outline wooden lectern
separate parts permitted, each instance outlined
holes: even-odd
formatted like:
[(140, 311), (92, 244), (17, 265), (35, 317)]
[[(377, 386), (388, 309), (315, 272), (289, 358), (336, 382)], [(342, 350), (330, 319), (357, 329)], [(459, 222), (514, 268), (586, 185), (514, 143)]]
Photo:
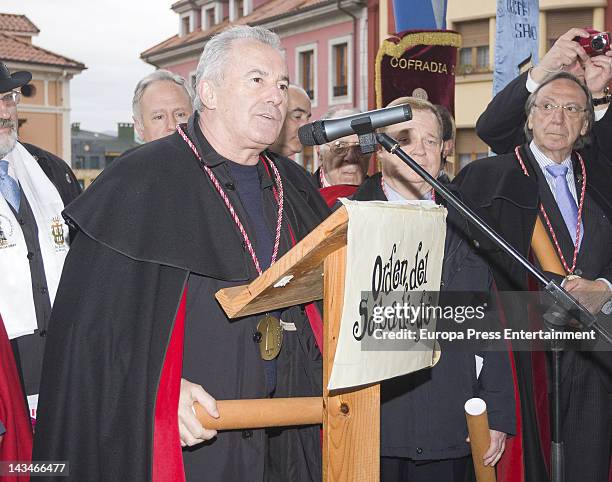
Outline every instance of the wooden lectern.
[(331, 393), (327, 388), (337, 344), (344, 297), (348, 216), (346, 209), (341, 207), (260, 276), (248, 285), (228, 288), (218, 292), (216, 297), (230, 319), (324, 299), (323, 397), (276, 399), (217, 401), (220, 419), (212, 419), (204, 409), (196, 404), (196, 413), (204, 427), (224, 430), (299, 425), (323, 423), (323, 482), (379, 481), (380, 459), (380, 388), (379, 384)]

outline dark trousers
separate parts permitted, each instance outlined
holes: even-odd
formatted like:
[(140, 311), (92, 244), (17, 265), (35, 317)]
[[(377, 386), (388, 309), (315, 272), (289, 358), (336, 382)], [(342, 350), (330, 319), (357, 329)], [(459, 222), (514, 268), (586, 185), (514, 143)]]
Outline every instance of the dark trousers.
[(381, 457), (381, 482), (464, 482), (466, 474), (467, 465), (469, 457), (431, 461), (415, 461), (407, 458), (389, 457)]
[(564, 356), (564, 363), (569, 366), (562, 382), (562, 420), (563, 426), (562, 435), (564, 443), (565, 463), (565, 480), (571, 482), (575, 481), (586, 482), (607, 482), (612, 452), (612, 396), (605, 387), (596, 364), (587, 353), (565, 351)]

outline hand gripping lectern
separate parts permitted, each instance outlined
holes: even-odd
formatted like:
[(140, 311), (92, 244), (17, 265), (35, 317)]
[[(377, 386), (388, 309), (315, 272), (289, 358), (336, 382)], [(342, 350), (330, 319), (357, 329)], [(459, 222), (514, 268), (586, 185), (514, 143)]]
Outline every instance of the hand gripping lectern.
[[(254, 400), (217, 400), (220, 418), (214, 420), (196, 403), (196, 414), (204, 427), (224, 430), (314, 424), (323, 423), (323, 478), (324, 482), (339, 481), (379, 481), (380, 425), (380, 389), (379, 384), (333, 395), (326, 389), (335, 353), (343, 301), (348, 214), (344, 206), (328, 218), (260, 276), (248, 285), (224, 289), (217, 293), (217, 299), (229, 317), (234, 318), (305, 303), (320, 299), (324, 299), (323, 368), (323, 397), (277, 398)], [(290, 280), (283, 286), (278, 285), (281, 280)]]
[[(196, 403), (196, 413), (203, 426), (220, 430), (323, 424), (322, 471), (324, 482), (379, 481), (380, 474), (380, 380), (398, 375), (380, 376), (376, 373), (356, 387), (330, 391), (329, 387), (335, 358), (339, 360), (349, 352), (337, 351), (342, 320), (345, 298), (345, 280), (347, 272), (347, 254), (358, 251), (361, 258), (363, 253), (358, 241), (364, 238), (369, 247), (372, 242), (372, 224), (381, 222), (380, 209), (394, 211), (395, 224), (405, 225), (402, 229), (416, 231), (412, 218), (400, 217), (409, 214), (385, 203), (386, 206), (370, 206), (372, 221), (363, 222), (364, 216), (356, 216), (369, 234), (349, 234), (348, 238), (356, 238), (352, 246), (347, 246), (347, 234), (357, 228), (348, 229), (349, 213), (356, 207), (341, 207), (260, 276), (248, 285), (228, 288), (217, 292), (217, 300), (230, 318), (268, 312), (321, 299), (324, 303), (323, 354), (323, 397), (284, 398), (251, 400), (217, 400), (220, 417), (214, 420)], [(399, 375), (433, 364), (433, 348), (420, 359), (421, 366), (414, 365)], [(370, 363), (379, 366), (382, 352), (373, 355)], [(414, 215), (421, 219), (428, 218), (422, 210)], [(404, 237), (401, 232), (381, 238)], [(401, 356), (413, 359), (418, 355), (405, 353)], [(349, 383), (335, 386), (350, 386), (358, 383)], [(405, 237), (402, 244), (410, 245)], [(353, 269), (354, 260), (348, 268)]]

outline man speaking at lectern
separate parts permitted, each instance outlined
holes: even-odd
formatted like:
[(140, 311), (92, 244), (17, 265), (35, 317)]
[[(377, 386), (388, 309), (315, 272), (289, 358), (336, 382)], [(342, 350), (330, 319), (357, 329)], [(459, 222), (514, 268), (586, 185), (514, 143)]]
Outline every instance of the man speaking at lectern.
[[(70, 465), (70, 480), (86, 481), (205, 480), (209, 481), (270, 480), (312, 481), (321, 479), (320, 433), (317, 425), (280, 431), (250, 430), (217, 433), (201, 426), (192, 412), (193, 402), (199, 402), (213, 416), (217, 415), (215, 399), (233, 399), (321, 395), (321, 358), (309, 320), (299, 307), (232, 320), (228, 319), (213, 296), (219, 289), (249, 283), (323, 220), (327, 208), (299, 165), (265, 150), (277, 139), (286, 113), (288, 76), (278, 37), (264, 28), (243, 26), (228, 29), (208, 41), (197, 68), (196, 113), (173, 134), (137, 148), (107, 169), (81, 199), (64, 213), (79, 231), (65, 267), (49, 331), (34, 456), (39, 460), (66, 460)], [(262, 349), (268, 332), (282, 330), (283, 341), (273, 354)]]

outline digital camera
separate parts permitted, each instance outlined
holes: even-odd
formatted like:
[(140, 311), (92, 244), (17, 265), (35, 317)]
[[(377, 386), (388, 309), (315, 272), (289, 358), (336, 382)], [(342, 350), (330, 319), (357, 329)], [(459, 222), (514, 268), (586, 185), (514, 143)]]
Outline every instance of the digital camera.
[(610, 32), (597, 32), (595, 33), (591, 33), (588, 38), (576, 37), (574, 40), (578, 42), (583, 48), (587, 54), (592, 57), (603, 54), (608, 51), (611, 47), (610, 42)]

